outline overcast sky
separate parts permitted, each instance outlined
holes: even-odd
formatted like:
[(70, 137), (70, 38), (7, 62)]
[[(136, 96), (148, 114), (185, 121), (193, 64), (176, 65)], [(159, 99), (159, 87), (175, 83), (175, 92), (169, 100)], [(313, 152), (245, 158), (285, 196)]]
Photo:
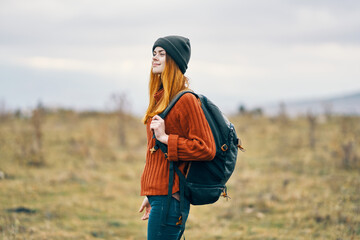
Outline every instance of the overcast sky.
[(110, 107), (110, 96), (114, 93), (126, 93), (131, 104), (131, 112), (141, 115), (146, 108), (148, 99), (147, 91), (151, 60), (151, 48), (156, 38), (168, 35), (181, 35), (189, 38), (192, 46), (192, 54), (186, 75), (190, 78), (191, 86), (195, 91), (205, 94), (226, 112), (234, 112), (241, 103), (250, 106), (271, 102), (326, 97), (360, 91), (360, 1), (334, 0), (220, 0), (183, 0), (179, 1), (163, 0), (133, 0), (129, 1), (113, 0), (0, 0), (0, 98), (8, 108), (33, 107), (40, 101), (49, 106), (62, 106), (80, 109), (106, 109)]

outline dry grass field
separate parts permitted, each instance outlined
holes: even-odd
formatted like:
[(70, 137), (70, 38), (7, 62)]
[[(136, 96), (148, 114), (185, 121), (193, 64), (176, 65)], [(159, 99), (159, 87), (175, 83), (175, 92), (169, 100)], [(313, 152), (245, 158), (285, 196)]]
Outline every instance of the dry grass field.
[[(77, 240), (114, 239), (124, 239), (131, 240), (146, 239), (146, 223), (140, 220), (141, 215), (138, 210), (143, 198), (139, 196), (140, 188), (140, 178), (145, 161), (145, 129), (139, 118), (101, 113), (79, 113), (65, 110), (49, 113), (38, 110), (33, 112), (32, 117), (5, 116), (0, 119), (0, 239), (6, 240), (21, 239), (33, 240), (52, 239), (56, 240), (71, 239)], [(213, 205), (192, 207), (185, 234), (186, 238), (199, 240), (212, 239), (290, 240), (321, 239), (360, 239), (360, 117), (330, 116), (307, 116), (290, 119), (285, 116), (269, 117), (244, 114), (231, 118), (246, 149), (245, 153), (239, 153), (236, 169), (228, 184), (230, 200), (221, 199)]]

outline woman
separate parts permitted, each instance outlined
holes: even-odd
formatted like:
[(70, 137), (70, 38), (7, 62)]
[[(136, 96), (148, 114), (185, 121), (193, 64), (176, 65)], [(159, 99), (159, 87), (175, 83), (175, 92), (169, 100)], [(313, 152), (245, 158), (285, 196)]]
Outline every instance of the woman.
[[(149, 105), (143, 120), (146, 125), (147, 143), (146, 163), (141, 180), (141, 195), (145, 197), (139, 211), (145, 210), (142, 220), (148, 220), (148, 240), (159, 239), (167, 240), (176, 239), (181, 235), (181, 224), (185, 225), (191, 204), (185, 198), (185, 219), (180, 219), (179, 192), (179, 180), (176, 174), (172, 191), (173, 195), (167, 217), (166, 212), (169, 175), (169, 161), (176, 161), (180, 170), (184, 173), (189, 161), (194, 160), (198, 161), (214, 159), (215, 153), (215, 143), (209, 126), (197, 98), (192, 93), (185, 93), (174, 106), (165, 119), (161, 119), (157, 114), (161, 113), (167, 106), (172, 98), (181, 91), (188, 90), (188, 79), (184, 76), (190, 57), (191, 51), (189, 39), (179, 36), (168, 36), (159, 39), (154, 43), (153, 48), (152, 66), (149, 85)], [(161, 150), (154, 151), (155, 140), (153, 134), (161, 142), (168, 146), (168, 154), (167, 159)]]

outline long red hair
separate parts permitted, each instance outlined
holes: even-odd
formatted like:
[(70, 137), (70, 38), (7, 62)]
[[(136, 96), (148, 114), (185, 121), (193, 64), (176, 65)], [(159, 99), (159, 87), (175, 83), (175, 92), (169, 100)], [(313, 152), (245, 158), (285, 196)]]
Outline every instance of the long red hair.
[[(188, 78), (184, 76), (180, 69), (172, 58), (167, 54), (166, 57), (165, 68), (161, 74), (154, 74), (151, 69), (149, 87), (149, 104), (147, 110), (143, 119), (143, 123), (146, 124), (149, 119), (165, 110), (165, 109), (173, 97), (178, 93), (183, 90), (187, 90), (189, 85)], [(164, 93), (162, 97), (159, 102), (155, 102), (154, 95), (161, 87), (164, 89)]]

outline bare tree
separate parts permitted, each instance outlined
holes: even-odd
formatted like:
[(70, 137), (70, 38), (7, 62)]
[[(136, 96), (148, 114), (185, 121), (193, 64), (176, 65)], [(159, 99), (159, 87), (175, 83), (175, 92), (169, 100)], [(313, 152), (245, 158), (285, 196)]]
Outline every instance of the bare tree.
[(282, 125), (286, 125), (288, 122), (288, 116), (285, 103), (284, 102), (280, 102), (279, 106), (279, 110), (278, 117), (279, 120)]
[(5, 100), (1, 99), (0, 102), (0, 121), (3, 121), (7, 119), (8, 117), (8, 113), (6, 109), (6, 105)]
[(43, 151), (43, 128), (45, 117), (44, 115), (45, 113), (41, 103), (39, 103), (38, 107), (32, 111), (31, 122), (34, 132), (34, 139), (32, 151), (32, 158), (29, 163), (29, 164), (37, 166), (40, 166), (45, 164), (44, 160)]
[(324, 112), (324, 116), (325, 116), (327, 121), (330, 121), (333, 115), (333, 106), (331, 102), (323, 102), (322, 107), (323, 105)]
[(43, 134), (42, 130), (43, 124), (43, 115), (41, 110), (39, 109), (34, 109), (32, 112), (31, 123), (33, 127), (34, 131), (35, 138), (34, 139), (35, 144), (35, 148), (40, 151), (42, 149), (43, 143)]
[(346, 116), (342, 116), (341, 119), (341, 130), (340, 134), (342, 155), (342, 160), (341, 164), (343, 168), (348, 169), (355, 168), (359, 167), (359, 159), (360, 159), (356, 148), (359, 142), (359, 122), (357, 117)]
[(246, 105), (240, 105), (238, 109), (238, 113), (241, 115), (244, 115), (247, 111), (246, 107), (244, 106)]
[(307, 114), (307, 119), (309, 126), (309, 145), (311, 149), (315, 149), (316, 145), (316, 139), (315, 135), (316, 131), (316, 116), (312, 113), (309, 110)]
[(112, 101), (115, 105), (115, 109), (117, 113), (118, 117), (118, 138), (120, 146), (125, 147), (127, 146), (127, 137), (126, 132), (128, 116), (129, 103), (128, 101), (127, 94), (124, 92), (120, 93), (115, 93), (111, 95), (111, 99)]
[(354, 164), (352, 163), (356, 163), (357, 157), (356, 159), (355, 150), (355, 146), (353, 141), (349, 141), (347, 142), (342, 144), (343, 155), (342, 162), (342, 166), (347, 169), (350, 168)]

